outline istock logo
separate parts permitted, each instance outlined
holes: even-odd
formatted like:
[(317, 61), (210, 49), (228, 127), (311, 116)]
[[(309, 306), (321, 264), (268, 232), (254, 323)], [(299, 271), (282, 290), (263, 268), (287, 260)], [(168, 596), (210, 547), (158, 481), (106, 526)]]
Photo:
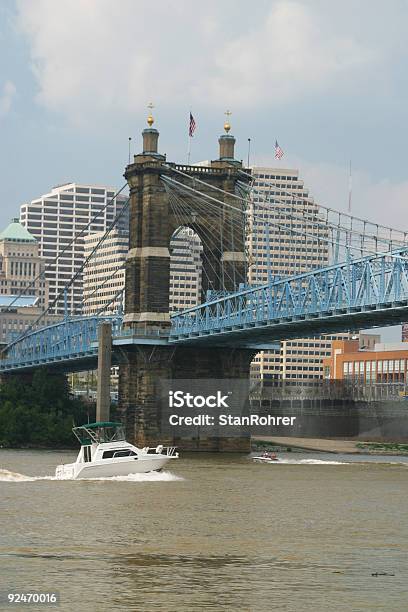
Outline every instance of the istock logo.
[(195, 395), (178, 390), (179, 391), (169, 391), (169, 407), (174, 408), (187, 407), (191, 408), (193, 407), (200, 408), (205, 406), (212, 408), (230, 408), (227, 402), (228, 396), (233, 393), (228, 391), (227, 395), (222, 395), (222, 391), (217, 391), (216, 395), (210, 395), (206, 396), (202, 395)]

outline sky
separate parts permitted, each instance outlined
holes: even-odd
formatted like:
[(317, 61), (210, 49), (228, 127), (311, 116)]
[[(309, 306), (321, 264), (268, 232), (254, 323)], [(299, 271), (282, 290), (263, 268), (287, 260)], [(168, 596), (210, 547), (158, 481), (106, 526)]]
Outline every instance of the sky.
[[(216, 158), (226, 110), (231, 110), (232, 132), (237, 139), (236, 158), (247, 160), (247, 139), (251, 137), (251, 163), (297, 168), (316, 201), (336, 209), (347, 208), (349, 160), (352, 164), (352, 210), (355, 215), (398, 228), (408, 228), (407, 114), (408, 6), (407, 0), (368, 0), (332, 2), (325, 0), (257, 0), (251, 3), (241, 0), (208, 0), (204, 3), (187, 0), (69, 0), (1, 0), (0, 5), (0, 227), (4, 227), (12, 216), (17, 216), (21, 204), (48, 191), (54, 185), (69, 181), (121, 186), (128, 157), (128, 138), (132, 137), (132, 153), (138, 153), (150, 101), (154, 104), (155, 127), (160, 131), (160, 149), (170, 161), (187, 161), (189, 111), (193, 113), (198, 126), (192, 142), (192, 161)], [(285, 154), (281, 162), (274, 161), (274, 144), (277, 139)]]

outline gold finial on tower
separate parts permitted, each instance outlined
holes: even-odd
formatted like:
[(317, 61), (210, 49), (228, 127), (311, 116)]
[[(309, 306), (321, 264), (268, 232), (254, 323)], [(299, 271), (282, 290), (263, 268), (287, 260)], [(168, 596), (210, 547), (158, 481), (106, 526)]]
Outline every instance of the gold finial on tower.
[(147, 120), (147, 122), (150, 128), (153, 125), (154, 121), (154, 119), (151, 112), (154, 107), (153, 103), (151, 101), (148, 105), (149, 110), (149, 114)]
[(231, 128), (231, 126), (229, 122), (229, 118), (232, 113), (230, 113), (232, 112), (228, 110), (223, 114), (225, 114), (227, 118), (224, 124), (224, 129), (227, 134), (228, 134)]

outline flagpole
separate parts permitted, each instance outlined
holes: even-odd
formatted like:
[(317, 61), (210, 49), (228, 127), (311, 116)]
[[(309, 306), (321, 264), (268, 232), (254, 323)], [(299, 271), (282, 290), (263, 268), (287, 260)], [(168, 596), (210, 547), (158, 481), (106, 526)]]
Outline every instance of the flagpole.
[(350, 159), (349, 166), (349, 185), (348, 204), (348, 210), (349, 214), (351, 214), (352, 194), (352, 166), (351, 161)]
[(251, 142), (251, 138), (248, 138), (248, 146), (247, 163), (247, 167), (248, 169), (250, 164), (250, 160)]
[(191, 118), (192, 114), (191, 112), (191, 108), (190, 106), (189, 115), (188, 134), (188, 142), (187, 161), (187, 165), (190, 165), (191, 149), (191, 137), (192, 139), (191, 132)]
[(191, 147), (191, 140), (192, 138), (189, 134), (188, 139), (188, 148), (187, 161), (187, 165), (190, 165)]
[(189, 140), (188, 142), (187, 163), (189, 166), (190, 164), (191, 150), (191, 141), (193, 137), (195, 129), (196, 129), (196, 124), (190, 108), (189, 118), (188, 133)]

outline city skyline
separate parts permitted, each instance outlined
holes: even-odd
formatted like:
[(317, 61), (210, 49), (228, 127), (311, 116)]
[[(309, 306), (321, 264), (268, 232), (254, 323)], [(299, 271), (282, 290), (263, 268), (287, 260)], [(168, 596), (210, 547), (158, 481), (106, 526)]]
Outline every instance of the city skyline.
[(118, 228), (128, 229), (128, 212), (126, 208), (127, 196), (122, 194), (115, 196), (114, 188), (104, 185), (69, 183), (53, 188), (32, 201), (22, 205), (20, 209), (20, 221), (38, 241), (39, 253), (47, 262), (46, 278), (49, 282), (50, 312), (61, 315), (65, 313), (64, 287), (73, 276), (74, 280), (67, 291), (67, 308), (71, 315), (80, 313), (83, 296), (83, 276), (80, 272), (85, 260), (85, 251), (84, 242), (87, 235), (106, 231), (116, 217), (118, 217)]
[(209, 0), (199, 3), (188, 0), (0, 0), (0, 492), (2, 523), (0, 609), (51, 606), (65, 610), (188, 612), (295, 610), (301, 612), (356, 610), (402, 611), (406, 605), (406, 486), (408, 462), (408, 174), (406, 163), (407, 120), (408, 0), (328, 2), (324, 0)]
[[(51, 184), (67, 182), (108, 183), (119, 187), (128, 157), (128, 138), (132, 136), (131, 151), (137, 153), (138, 134), (143, 127), (149, 101), (153, 100), (156, 124), (162, 134), (162, 148), (172, 160), (186, 161), (189, 109), (193, 111), (197, 126), (192, 143), (191, 160), (215, 158), (214, 136), (221, 132), (225, 109), (232, 108), (231, 129), (237, 139), (237, 158), (247, 161), (247, 138), (251, 138), (252, 164), (273, 166), (273, 147), (276, 137), (285, 152), (281, 167), (299, 168), (318, 202), (344, 210), (348, 203), (348, 166), (351, 157), (353, 170), (353, 213), (383, 223), (404, 224), (408, 184), (404, 162), (406, 125), (404, 100), (407, 92), (403, 77), (408, 48), (403, 25), (407, 7), (402, 1), (394, 2), (399, 11), (389, 11), (380, 2), (343, 3), (341, 7), (326, 6), (323, 2), (260, 2), (242, 19), (243, 2), (227, 2), (220, 6), (211, 1), (201, 11), (198, 24), (193, 9), (183, 0), (170, 9), (179, 15), (170, 34), (166, 29), (168, 7), (153, 7), (145, 1), (138, 4), (139, 23), (134, 37), (133, 2), (123, 1), (120, 11), (111, 13), (109, 4), (76, 1), (65, 6), (45, 0), (35, 3), (7, 0), (0, 6), (0, 69), (0, 127), (2, 135), (0, 161), (7, 170), (2, 182), (1, 225), (5, 224), (21, 204), (44, 193)], [(143, 23), (154, 23), (158, 44), (149, 45), (149, 27), (143, 32)], [(18, 166), (30, 159), (24, 181), (18, 181)], [(126, 56), (133, 70), (116, 70)], [(121, 45), (110, 34), (120, 23)], [(87, 54), (88, 44), (99, 52)], [(99, 28), (89, 28), (90, 18)], [(90, 61), (81, 62), (85, 52)], [(172, 79), (163, 78), (168, 69)]]
[[(77, 205), (81, 208), (90, 206), (89, 210), (86, 214), (91, 214), (91, 207), (95, 213), (97, 208), (103, 205), (97, 202), (105, 201), (107, 195), (114, 196), (114, 188), (103, 185), (91, 185), (88, 183), (84, 185), (79, 185), (75, 183), (69, 183), (52, 187), (50, 192), (42, 195), (41, 197), (22, 205), (20, 209), (20, 218), (23, 224), (27, 226), (37, 237), (40, 241), (42, 255), (50, 256), (50, 252), (44, 250), (43, 240), (49, 240), (44, 237), (47, 233), (55, 234), (57, 227), (63, 228), (63, 233), (66, 237), (61, 239), (65, 242), (69, 240), (73, 230), (74, 224), (74, 219), (71, 220), (69, 226), (66, 225), (67, 221), (66, 210), (62, 210), (62, 216), (59, 215), (60, 211), (58, 206), (59, 192), (65, 193), (65, 200), (74, 198), (73, 196), (66, 193), (77, 191), (76, 187), (78, 187), (80, 195), (74, 195), (81, 200), (87, 200), (89, 203), (81, 202)], [(63, 283), (66, 282), (67, 274), (66, 264), (65, 260), (60, 260), (58, 264), (55, 272), (49, 272), (49, 278), (52, 285), (49, 297), (53, 298), (58, 294), (60, 294), (58, 305), (55, 310), (61, 315), (64, 311), (63, 299), (62, 295)], [(177, 296), (178, 289), (174, 288), (179, 285), (171, 277), (170, 310), (174, 309), (178, 304), (177, 309), (183, 304), (186, 308), (194, 304), (197, 300), (196, 289), (192, 290), (190, 297), (194, 298), (191, 303), (184, 301), (188, 298), (181, 298)], [(384, 336), (387, 341), (395, 341), (400, 339), (401, 333), (401, 326), (393, 326), (395, 327), (377, 328), (377, 331)], [(82, 280), (78, 280), (79, 285), (72, 288), (68, 291), (68, 308), (71, 313), (74, 302), (76, 305), (82, 294)], [(278, 168), (275, 165), (268, 169), (273, 170), (280, 174), (293, 174), (293, 178), (298, 177), (299, 173), (298, 169)], [(105, 214), (102, 218), (97, 220), (97, 224), (92, 231), (94, 232), (101, 228), (98, 224), (106, 224)], [(126, 196), (122, 194), (117, 197), (119, 202), (122, 204), (126, 201)], [(262, 167), (252, 166), (255, 178)], [(78, 265), (83, 256), (82, 251), (83, 247), (80, 247), (81, 252), (80, 259), (75, 260), (75, 265)], [(31, 210), (32, 206), (36, 207), (40, 206), (40, 210)], [(59, 204), (64, 207), (68, 205), (65, 201)], [(75, 267), (69, 267), (73, 274)], [(49, 239), (54, 242), (57, 239), (53, 237)], [(50, 207), (53, 216), (49, 217)], [(79, 224), (86, 222), (81, 218)], [(303, 185), (303, 181), (299, 181), (299, 186)], [(305, 187), (306, 191), (302, 195), (307, 195), (308, 191)], [(210, 162), (202, 162), (204, 166)], [(70, 264), (74, 266), (74, 258)], [(102, 191), (105, 194), (101, 200)], [(90, 200), (95, 201), (95, 203), (90, 204)], [(173, 267), (177, 258), (175, 257), (173, 263)], [(174, 276), (174, 269), (170, 274)], [(46, 222), (44, 227), (40, 224)], [(315, 199), (311, 197), (311, 203)], [(44, 248), (50, 248), (50, 244)], [(83, 227), (81, 224), (77, 229)], [(110, 216), (113, 213), (109, 211)], [(52, 201), (56, 198), (56, 202)], [(91, 193), (92, 197), (88, 194)]]

